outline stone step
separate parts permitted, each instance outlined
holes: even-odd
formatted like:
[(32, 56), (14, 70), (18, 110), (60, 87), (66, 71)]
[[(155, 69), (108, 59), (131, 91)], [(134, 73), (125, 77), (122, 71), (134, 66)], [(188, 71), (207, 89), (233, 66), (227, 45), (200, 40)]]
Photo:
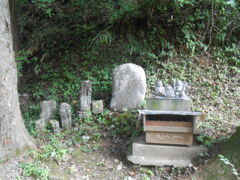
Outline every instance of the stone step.
[(132, 145), (132, 153), (128, 156), (128, 160), (129, 160), (135, 164), (146, 165), (153, 165), (158, 166), (167, 165), (171, 165), (179, 167), (189, 166), (191, 164), (191, 160), (199, 155), (200, 153), (207, 152), (207, 148), (203, 146), (193, 145), (195, 146), (183, 146), (163, 145), (149, 144), (145, 144), (143, 137), (141, 137), (136, 140)]

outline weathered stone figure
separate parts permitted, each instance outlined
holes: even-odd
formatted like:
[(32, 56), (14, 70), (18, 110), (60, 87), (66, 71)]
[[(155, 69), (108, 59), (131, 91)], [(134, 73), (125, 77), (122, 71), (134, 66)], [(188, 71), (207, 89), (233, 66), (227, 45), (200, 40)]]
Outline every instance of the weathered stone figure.
[(167, 84), (166, 83), (165, 88), (160, 80), (159, 80), (156, 82), (154, 95), (160, 97), (172, 98), (179, 99), (190, 99), (185, 93), (186, 88), (187, 86), (187, 82), (184, 82), (180, 80), (174, 80), (173, 83), (173, 88), (171, 85)]
[(60, 107), (60, 111), (61, 121), (62, 128), (66, 129), (70, 129), (72, 127), (72, 123), (71, 110), (71, 106), (69, 104), (65, 103), (61, 103)]
[(175, 97), (175, 93), (172, 86), (168, 84), (165, 86), (165, 94), (166, 92), (165, 96), (169, 98), (174, 98)]
[(166, 95), (165, 88), (160, 80), (159, 79), (156, 83), (155, 90), (155, 95), (158, 96), (165, 96)]
[(91, 109), (91, 102), (92, 86), (92, 82), (90, 81), (83, 81), (82, 84), (81, 95), (80, 100), (81, 104), (81, 108), (79, 109), (83, 112), (92, 110)]
[(180, 80), (174, 80), (174, 84), (175, 98), (187, 98), (187, 94), (186, 96), (185, 92), (187, 86), (187, 83)]
[(19, 105), (19, 100), (17, 88), (17, 76), (16, 65), (14, 59), (14, 48), (13, 31), (12, 20), (13, 14), (11, 14), (10, 8), (14, 1), (12, 0), (1, 0), (0, 3), (0, 160), (4, 159), (13, 154), (18, 150), (22, 150), (25, 146), (33, 146), (31, 139), (27, 132), (23, 123)]

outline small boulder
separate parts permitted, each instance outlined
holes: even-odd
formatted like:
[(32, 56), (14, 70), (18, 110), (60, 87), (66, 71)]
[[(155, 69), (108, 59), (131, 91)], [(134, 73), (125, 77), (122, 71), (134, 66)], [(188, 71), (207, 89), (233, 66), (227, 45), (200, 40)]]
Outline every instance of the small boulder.
[(79, 111), (78, 114), (79, 118), (82, 119), (86, 119), (90, 117), (91, 117), (92, 113), (91, 115), (91, 111), (87, 111), (85, 112)]
[(98, 101), (93, 101), (92, 104), (92, 112), (95, 114), (99, 114), (103, 112), (103, 100), (96, 100)]
[(139, 66), (131, 63), (127, 63), (121, 65), (114, 69), (113, 76), (112, 97), (110, 105), (111, 108), (118, 111), (130, 110), (131, 109), (136, 109), (140, 107), (145, 97), (147, 84), (146, 86), (146, 79), (145, 72), (142, 67)]
[(60, 133), (60, 128), (59, 121), (55, 120), (51, 120), (49, 121), (52, 128), (54, 134), (59, 133)]
[(46, 119), (44, 120), (48, 121), (53, 118), (54, 115), (56, 111), (56, 101), (52, 100), (48, 100), (50, 101), (43, 101), (40, 103), (41, 109), (40, 119)]
[(36, 121), (36, 132), (41, 133), (43, 133), (45, 130), (45, 124), (46, 126), (45, 121), (47, 120), (43, 119), (38, 119), (40, 120)]

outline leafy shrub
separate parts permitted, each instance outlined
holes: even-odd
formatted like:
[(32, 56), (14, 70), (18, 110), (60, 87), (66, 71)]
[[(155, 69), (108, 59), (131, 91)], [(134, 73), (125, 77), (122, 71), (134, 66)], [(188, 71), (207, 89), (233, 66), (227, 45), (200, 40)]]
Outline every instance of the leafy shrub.
[(41, 167), (41, 163), (39, 162), (36, 162), (32, 163), (24, 163), (20, 164), (20, 168), (22, 168), (22, 172), (23, 176), (31, 176), (37, 179), (44, 180), (48, 180), (49, 174), (50, 174), (50, 170), (47, 168)]

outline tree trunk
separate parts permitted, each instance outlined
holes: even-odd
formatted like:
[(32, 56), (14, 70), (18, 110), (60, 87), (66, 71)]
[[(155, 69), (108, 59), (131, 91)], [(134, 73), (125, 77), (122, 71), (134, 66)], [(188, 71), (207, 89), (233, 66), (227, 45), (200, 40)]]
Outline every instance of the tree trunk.
[(12, 155), (21, 150), (25, 147), (33, 146), (31, 139), (26, 130), (23, 122), (21, 114), (19, 105), (19, 101), (17, 87), (17, 76), (16, 65), (14, 59), (14, 47), (12, 27), (11, 22), (10, 0), (0, 0), (0, 160), (6, 159), (8, 155)]

